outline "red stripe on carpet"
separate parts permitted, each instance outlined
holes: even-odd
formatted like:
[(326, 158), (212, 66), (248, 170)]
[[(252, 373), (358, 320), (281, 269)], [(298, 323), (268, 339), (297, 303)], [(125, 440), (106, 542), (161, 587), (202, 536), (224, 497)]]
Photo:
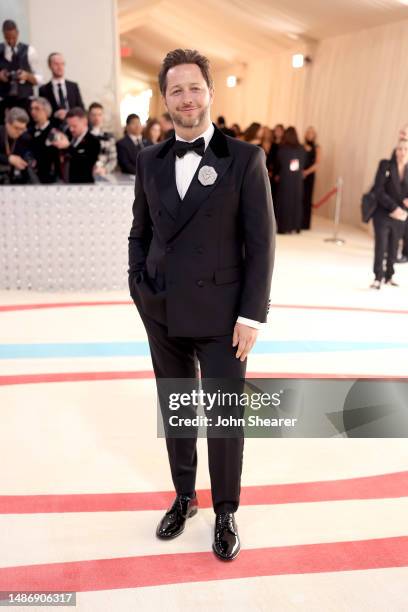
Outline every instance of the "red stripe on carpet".
[(26, 374), (10, 375), (0, 376), (0, 386), (24, 384), (46, 383), (65, 382), (100, 381), (106, 380), (141, 379), (154, 378), (154, 374), (152, 370), (146, 371), (127, 371), (87, 372), (65, 372)]
[(134, 304), (129, 300), (112, 300), (108, 301), (81, 301), (49, 303), (36, 303), (26, 304), (4, 305), (0, 306), (0, 312), (9, 312), (29, 310), (36, 310), (62, 308), (82, 307), (127, 305)]
[[(147, 379), (154, 378), (154, 373), (150, 370), (145, 371), (126, 371), (86, 372), (68, 372), (46, 373), (26, 374), (8, 375), (0, 376), (0, 386), (31, 384), (42, 383), (74, 382), (116, 380)], [(272, 373), (264, 372), (250, 372), (245, 375), (247, 379), (255, 378), (288, 379), (335, 379), (360, 380), (365, 379), (383, 381), (396, 381), (407, 380), (408, 376), (382, 375), (359, 374), (311, 373), (276, 372)]]
[(364, 570), (408, 566), (408, 536), (388, 538), (251, 549), (243, 549), (237, 559), (228, 563), (219, 560), (210, 552), (204, 552), (141, 556), (9, 567), (0, 569), (0, 589), (9, 591), (48, 590), (84, 592), (89, 591), (144, 587), (168, 584), (199, 582), (277, 575)]
[[(29, 310), (34, 310), (58, 308), (84, 307), (105, 306), (133, 305), (133, 302), (129, 300), (111, 300), (109, 301), (81, 301), (49, 303), (36, 303), (26, 304), (0, 305), (0, 312), (9, 312)], [(347, 306), (317, 305), (280, 304), (272, 304), (270, 308), (285, 309), (318, 310), (339, 311), (362, 312), (366, 312), (390, 314), (408, 314), (408, 310), (396, 309), (385, 309)]]
[[(298, 503), (357, 499), (376, 499), (408, 497), (408, 471), (387, 474), (336, 480), (241, 487), (240, 505), (256, 505)], [(175, 494), (171, 491), (155, 491), (151, 492), (47, 495), (0, 495), (0, 514), (84, 512), (144, 511), (164, 510), (172, 503)], [(203, 508), (212, 507), (211, 490), (197, 490), (199, 505)]]

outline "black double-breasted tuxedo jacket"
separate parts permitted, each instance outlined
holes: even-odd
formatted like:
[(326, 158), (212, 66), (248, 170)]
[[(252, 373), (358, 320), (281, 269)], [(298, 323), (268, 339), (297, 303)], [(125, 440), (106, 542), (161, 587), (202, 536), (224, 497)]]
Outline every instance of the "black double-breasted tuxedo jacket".
[[(174, 137), (142, 150), (137, 157), (133, 211), (133, 220), (129, 237), (129, 288), (139, 312), (167, 325), (168, 336), (202, 337), (232, 334), (238, 315), (264, 323), (267, 317), (274, 259), (276, 227), (269, 178), (266, 168), (264, 151), (259, 147), (228, 137), (215, 127), (215, 131), (185, 195), (181, 201), (177, 189), (175, 175)], [(204, 165), (214, 169), (215, 182), (203, 185), (199, 178), (199, 171)]]
[[(389, 213), (399, 207), (406, 211), (408, 209), (403, 200), (408, 197), (408, 166), (406, 166), (403, 179), (400, 179), (398, 169), (396, 158), (394, 153), (390, 160), (381, 160), (378, 167), (375, 179), (374, 188), (375, 194), (379, 205), (375, 213), (378, 216), (389, 218)], [(395, 219), (397, 226), (402, 222)]]

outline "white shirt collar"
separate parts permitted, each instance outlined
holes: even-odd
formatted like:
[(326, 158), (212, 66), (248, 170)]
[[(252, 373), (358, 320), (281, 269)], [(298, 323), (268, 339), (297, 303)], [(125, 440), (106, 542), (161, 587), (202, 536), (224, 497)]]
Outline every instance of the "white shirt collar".
[(35, 126), (35, 130), (38, 131), (38, 130), (42, 131), (46, 129), (50, 123), (50, 121), (48, 120), (41, 126), (40, 127), (37, 123)]
[(64, 85), (65, 83), (65, 78), (61, 77), (63, 78), (52, 78), (51, 81), (54, 86), (57, 86), (59, 84)]
[(81, 141), (82, 141), (86, 134), (87, 134), (88, 130), (85, 130), (82, 134), (71, 143), (74, 148), (78, 146)]
[[(209, 127), (201, 134), (192, 140), (186, 142), (192, 142), (197, 139), (201, 137), (203, 137), (205, 141), (205, 147), (206, 149), (214, 133), (214, 127), (213, 123), (210, 123)], [(176, 133), (175, 132), (175, 136), (176, 140), (186, 141), (186, 140), (182, 138)]]

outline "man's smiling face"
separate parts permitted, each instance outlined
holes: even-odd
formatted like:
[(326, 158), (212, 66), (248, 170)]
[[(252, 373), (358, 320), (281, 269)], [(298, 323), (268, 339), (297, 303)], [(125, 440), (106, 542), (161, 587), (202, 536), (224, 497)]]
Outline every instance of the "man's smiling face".
[(176, 125), (185, 128), (195, 128), (205, 124), (209, 118), (210, 112), (210, 108), (213, 98), (213, 90), (210, 90), (197, 64), (180, 64), (169, 69), (167, 73), (167, 84), (164, 97), (167, 109), (173, 120)]

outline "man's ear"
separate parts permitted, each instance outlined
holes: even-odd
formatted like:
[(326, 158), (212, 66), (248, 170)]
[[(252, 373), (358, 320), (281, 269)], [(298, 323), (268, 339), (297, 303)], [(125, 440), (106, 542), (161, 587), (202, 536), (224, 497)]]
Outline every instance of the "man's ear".
[(166, 102), (165, 95), (161, 94), (161, 98), (164, 105), (167, 111), (168, 111), (167, 103)]
[(210, 104), (212, 104), (214, 98), (215, 92), (215, 88), (213, 87), (209, 89), (210, 97)]

